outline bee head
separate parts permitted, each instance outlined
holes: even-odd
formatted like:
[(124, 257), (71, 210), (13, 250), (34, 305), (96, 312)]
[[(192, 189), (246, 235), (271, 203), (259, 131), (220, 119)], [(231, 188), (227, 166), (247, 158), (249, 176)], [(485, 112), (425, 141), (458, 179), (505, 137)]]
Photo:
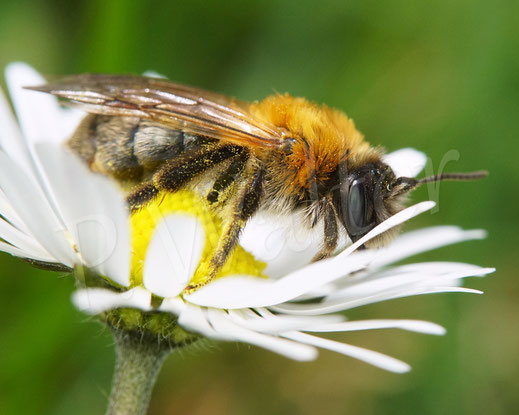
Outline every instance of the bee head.
[[(359, 239), (384, 220), (401, 210), (406, 198), (402, 197), (395, 199), (390, 197), (394, 184), (397, 180), (393, 172), (389, 166), (380, 162), (366, 164), (352, 171), (347, 171), (346, 163), (339, 164), (339, 185), (332, 190), (333, 203), (336, 209), (339, 219), (353, 242)], [(371, 243), (369, 247), (373, 247)]]
[[(348, 171), (345, 162), (339, 165), (339, 184), (332, 189), (332, 199), (339, 219), (347, 231), (350, 239), (354, 242), (362, 237), (376, 226), (404, 208), (410, 191), (425, 183), (447, 180), (475, 180), (486, 176), (488, 172), (459, 173), (434, 175), (419, 180), (408, 177), (396, 177), (392, 169), (387, 165), (381, 162), (367, 163), (352, 171)], [(368, 248), (375, 248), (384, 245), (392, 239), (398, 231), (398, 227), (392, 229), (365, 243)]]

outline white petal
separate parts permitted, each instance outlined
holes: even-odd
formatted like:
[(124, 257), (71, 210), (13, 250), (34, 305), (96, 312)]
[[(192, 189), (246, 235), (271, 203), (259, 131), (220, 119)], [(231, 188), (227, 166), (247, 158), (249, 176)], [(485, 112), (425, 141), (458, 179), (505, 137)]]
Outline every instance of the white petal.
[(388, 246), (379, 250), (379, 255), (370, 266), (375, 267), (380, 267), (420, 253), (425, 252), (441, 247), (468, 240), (475, 240), (485, 238), (487, 232), (480, 230), (474, 230), (466, 231), (454, 226), (438, 226), (407, 232), (399, 236)]
[(50, 258), (46, 256), (38, 256), (36, 252), (27, 252), (20, 249), (4, 242), (0, 241), (0, 251), (19, 257), (24, 258), (28, 258), (40, 261), (54, 263), (58, 263), (54, 258)]
[(219, 333), (223, 333), (235, 339), (236, 340), (262, 347), (295, 360), (302, 361), (314, 360), (317, 356), (317, 352), (315, 348), (293, 342), (273, 336), (266, 335), (242, 328), (233, 323), (225, 312), (221, 310), (209, 309), (208, 312), (209, 320), (214, 329)]
[(156, 227), (147, 252), (144, 266), (143, 277), (144, 285), (155, 294), (164, 297), (176, 296), (184, 289), (193, 275), (200, 261), (205, 242), (205, 234), (203, 226), (197, 218), (191, 215), (181, 214), (171, 214), (164, 218)]
[(199, 333), (206, 337), (221, 340), (233, 340), (233, 338), (227, 334), (219, 333), (209, 324), (207, 313), (207, 309), (203, 309), (189, 304), (186, 304), (179, 317), (178, 323), (187, 330)]
[(6, 80), (24, 135), (30, 142), (45, 141), (60, 143), (71, 134), (84, 114), (77, 110), (60, 107), (57, 98), (51, 95), (23, 89), (27, 86), (37, 86), (47, 83), (32, 67), (20, 62), (16, 62), (8, 65), (6, 69)]
[(250, 252), (258, 259), (267, 263), (266, 273), (271, 278), (277, 278), (308, 264), (321, 247), (323, 231), (321, 226), (316, 226), (313, 230), (308, 230), (300, 225), (302, 219), (297, 215), (288, 215), (280, 217), (259, 213), (248, 222), (240, 237), (240, 245), (245, 249)]
[(368, 297), (342, 301), (333, 301), (317, 304), (301, 304), (287, 303), (276, 306), (270, 307), (273, 310), (280, 313), (285, 313), (293, 315), (320, 315), (328, 313), (332, 313), (342, 311), (374, 303), (407, 297), (420, 295), (452, 292), (463, 293), (482, 294), (482, 291), (467, 288), (447, 286), (438, 286), (436, 287), (417, 287), (407, 290), (401, 290), (386, 292), (374, 295)]
[(304, 330), (304, 331), (317, 332), (338, 332), (355, 331), (393, 328), (433, 335), (444, 335), (446, 332), (445, 328), (437, 324), (431, 322), (416, 320), (363, 320), (361, 321), (356, 321), (336, 323), (318, 326)]
[(274, 334), (282, 333), (286, 331), (301, 330), (309, 330), (313, 328), (317, 329), (321, 327), (339, 323), (345, 319), (338, 315), (300, 317), (302, 316), (277, 316), (271, 313), (267, 313), (263, 312), (261, 316), (247, 309), (241, 309), (237, 310), (229, 310), (228, 314), (229, 318), (236, 324), (247, 329), (259, 332)]
[(58, 146), (47, 144), (37, 144), (35, 149), (45, 169), (51, 192), (59, 209), (64, 222), (71, 236), (78, 248), (86, 265), (119, 284), (125, 286), (129, 286), (130, 252), (130, 244), (128, 218), (128, 213), (124, 197), (115, 184), (107, 178), (90, 172), (77, 157)]
[(324, 299), (318, 299), (317, 303), (298, 304), (288, 303), (271, 307), (278, 312), (302, 315), (316, 315), (340, 311), (368, 304), (407, 296), (443, 292), (460, 292), (481, 293), (478, 291), (457, 287), (459, 279), (469, 276), (481, 276), (494, 271), (489, 268), (482, 268), (466, 264), (448, 263), (433, 263), (431, 264), (414, 264), (400, 267), (401, 271), (393, 269), (381, 273), (379, 277), (375, 277), (365, 280), (361, 278), (355, 283), (332, 293)]
[(183, 300), (178, 297), (171, 297), (169, 298), (164, 298), (158, 309), (159, 311), (168, 312), (174, 314), (178, 316), (186, 309), (187, 305)]
[(431, 209), (435, 206), (435, 202), (431, 201), (425, 201), (409, 207), (395, 214), (374, 228), (364, 236), (351, 245), (338, 255), (336, 258), (338, 258), (350, 255), (355, 250), (368, 241), (394, 227), (426, 211)]
[(0, 215), (4, 218), (14, 226), (21, 231), (27, 234), (31, 234), (28, 229), (14, 209), (12, 207), (2, 189), (0, 187)]
[[(341, 311), (369, 304), (408, 296), (446, 292), (482, 293), (480, 291), (452, 286), (452, 282), (468, 276), (481, 276), (493, 271), (493, 269), (476, 267), (471, 265), (453, 263), (452, 265), (461, 267), (451, 272), (441, 274), (441, 268), (434, 273), (429, 269), (431, 273), (427, 275), (427, 268), (423, 266), (423, 270), (412, 273), (394, 271), (393, 277), (390, 273), (385, 277), (355, 284), (340, 291), (335, 292), (326, 298), (321, 300), (317, 303), (301, 304), (285, 303), (271, 308), (277, 312), (301, 315), (317, 315)], [(413, 264), (419, 269), (418, 264)]]
[(34, 238), (60, 263), (70, 266), (77, 262), (77, 256), (64, 236), (64, 231), (63, 226), (57, 218), (55, 213), (49, 205), (47, 200), (42, 194), (40, 190), (13, 161), (0, 150), (0, 186), (13, 208), (22, 219)]
[(151, 293), (140, 287), (132, 288), (134, 289), (119, 293), (111, 290), (100, 288), (88, 288), (75, 291), (72, 296), (72, 303), (80, 310), (89, 314), (98, 314), (102, 312), (118, 308), (134, 308), (146, 311), (151, 311)]
[(0, 238), (15, 246), (20, 249), (24, 257), (42, 260), (43, 257), (46, 261), (55, 262), (55, 259), (33, 238), (20, 231), (9, 223), (0, 218)]
[(394, 172), (396, 177), (404, 176), (407, 177), (416, 177), (423, 169), (427, 161), (427, 158), (425, 154), (412, 148), (404, 148), (388, 154), (383, 158), (384, 163), (388, 164)]
[(9, 143), (8, 152), (11, 157), (11, 151), (16, 153), (15, 159), (24, 167), (31, 180), (37, 183), (53, 209), (58, 212), (59, 206), (54, 198), (53, 192), (49, 190), (49, 185), (44, 169), (35, 153), (34, 145), (38, 142), (61, 144), (72, 132), (78, 123), (80, 113), (75, 110), (61, 108), (54, 96), (24, 89), (23, 86), (38, 85), (45, 83), (44, 79), (31, 67), (23, 63), (16, 62), (10, 64), (6, 69), (6, 79), (18, 117), (23, 134), (16, 143)]
[(433, 262), (425, 263), (410, 264), (369, 273), (363, 274), (341, 281), (341, 288), (336, 290), (328, 295), (326, 299), (347, 298), (360, 298), (381, 292), (398, 289), (415, 285), (423, 286), (448, 285), (452, 282), (456, 281), (456, 286), (458, 280), (471, 276), (482, 276), (492, 272), (492, 269), (482, 268), (474, 265), (468, 264), (448, 262)]
[[(446, 226), (444, 227), (436, 227), (410, 232), (401, 236), (386, 248), (380, 249), (376, 251), (372, 250), (373, 259), (369, 261), (369, 268), (372, 269), (403, 259), (409, 256), (445, 245), (472, 239), (478, 239), (485, 236), (484, 231), (464, 231), (456, 227)], [(337, 287), (329, 286), (320, 288), (300, 297), (299, 299), (323, 296), (327, 295), (333, 291), (337, 292)], [(341, 285), (348, 286), (355, 284), (359, 281), (358, 275), (341, 281)], [(443, 264), (444, 272), (453, 271), (453, 263), (448, 264), (446, 269), (444, 263), (436, 263), (435, 267)], [(369, 271), (370, 279), (379, 278), (377, 274)], [(409, 272), (408, 268), (398, 270), (397, 272)], [(426, 265), (430, 271), (432, 265)], [(470, 268), (475, 271), (481, 268)], [(342, 260), (349, 261), (349, 257)], [(225, 292), (220, 295), (226, 296)], [(309, 278), (315, 278), (315, 276)]]
[(233, 276), (222, 278), (204, 286), (193, 293), (185, 296), (185, 300), (200, 305), (228, 309), (269, 306), (285, 302), (318, 288), (347, 274), (363, 269), (373, 259), (374, 251), (365, 251), (345, 260), (338, 261), (334, 258), (316, 262), (277, 280), (264, 280), (252, 277), (242, 276)]
[[(265, 301), (262, 301), (265, 296), (269, 297), (273, 288), (273, 282), (252, 277), (244, 276), (232, 276), (219, 279), (208, 284), (202, 287), (191, 294), (184, 295), (184, 298), (191, 303), (201, 306), (213, 307), (226, 309), (233, 308), (262, 307)], [(256, 294), (256, 301), (254, 301), (254, 294)]]
[(32, 171), (32, 167), (30, 163), (29, 151), (23, 140), (21, 133), (7, 101), (0, 89), (0, 149), (3, 149), (13, 160), (26, 169)]
[(410, 371), (410, 366), (404, 362), (380, 353), (362, 348), (334, 341), (297, 332), (284, 334), (284, 337), (297, 341), (333, 351), (352, 357), (385, 370), (398, 373), (404, 373)]

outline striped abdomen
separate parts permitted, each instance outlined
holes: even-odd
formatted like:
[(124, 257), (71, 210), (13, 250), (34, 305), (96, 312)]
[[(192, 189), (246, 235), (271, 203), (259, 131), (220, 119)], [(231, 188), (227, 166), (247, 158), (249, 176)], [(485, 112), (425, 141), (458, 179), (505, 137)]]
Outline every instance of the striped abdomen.
[(152, 122), (135, 117), (118, 117), (89, 114), (83, 120), (67, 144), (76, 153), (87, 162), (92, 170), (111, 176), (124, 181), (141, 181), (147, 178), (166, 161), (172, 159), (192, 146), (196, 146), (200, 142), (206, 140), (200, 137), (186, 134), (179, 130), (174, 130)]

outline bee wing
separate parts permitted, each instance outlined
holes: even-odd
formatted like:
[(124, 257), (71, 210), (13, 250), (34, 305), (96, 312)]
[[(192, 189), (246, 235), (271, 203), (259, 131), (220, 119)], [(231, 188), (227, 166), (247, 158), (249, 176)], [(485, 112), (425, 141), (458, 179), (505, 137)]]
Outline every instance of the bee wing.
[(134, 116), (153, 120), (164, 125), (193, 134), (202, 135), (244, 146), (267, 147), (277, 147), (283, 142), (285, 130), (262, 122), (249, 113), (247, 104), (222, 95), (170, 82), (164, 79), (119, 75), (84, 74), (66, 78), (58, 82), (36, 87), (29, 87), (28, 89), (49, 93), (79, 104), (88, 112), (117, 116)]

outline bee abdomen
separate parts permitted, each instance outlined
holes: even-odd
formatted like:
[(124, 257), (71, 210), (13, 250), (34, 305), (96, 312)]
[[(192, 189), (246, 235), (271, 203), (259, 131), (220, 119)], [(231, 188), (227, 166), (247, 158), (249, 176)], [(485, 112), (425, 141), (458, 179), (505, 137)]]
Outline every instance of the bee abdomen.
[(181, 131), (168, 128), (152, 122), (134, 117), (107, 116), (90, 114), (85, 117), (69, 141), (68, 146), (83, 159), (88, 163), (92, 170), (123, 180), (141, 180), (147, 173), (152, 172), (162, 165), (165, 161), (177, 156), (198, 141), (199, 137), (186, 134)]
[(152, 170), (156, 168), (166, 161), (174, 157), (183, 152), (185, 148), (184, 141), (184, 134), (182, 131), (165, 128), (157, 124), (141, 120), (139, 124), (133, 132), (133, 153), (140, 165), (148, 170)]

